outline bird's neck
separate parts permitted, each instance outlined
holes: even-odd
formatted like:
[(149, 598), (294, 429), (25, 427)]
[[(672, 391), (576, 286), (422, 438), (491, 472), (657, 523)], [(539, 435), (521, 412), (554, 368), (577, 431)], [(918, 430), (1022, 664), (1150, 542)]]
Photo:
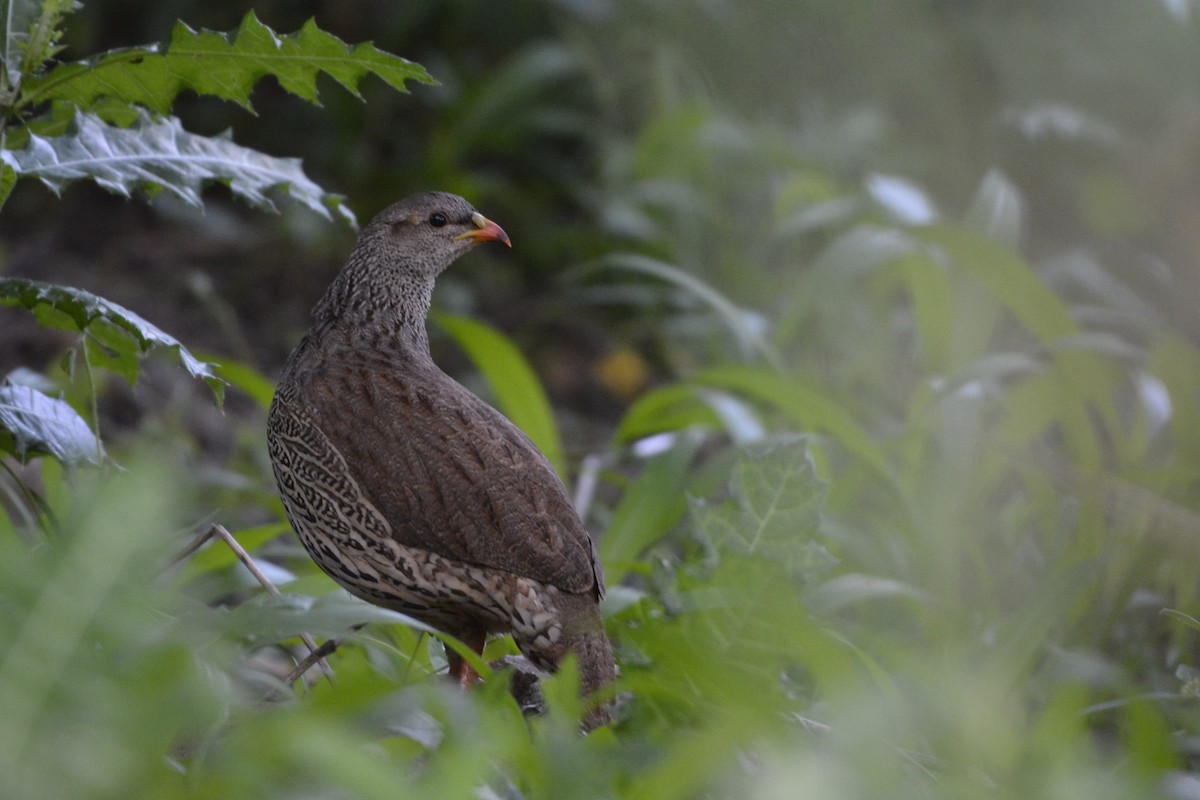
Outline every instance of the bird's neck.
[(406, 350), (410, 355), (428, 357), (429, 352), (426, 321), (430, 308), (434, 283), (432, 278), (414, 274), (409, 270), (376, 264), (356, 264), (352, 262), (338, 276), (314, 309), (315, 328), (337, 330), (357, 340), (379, 344), (389, 342)]

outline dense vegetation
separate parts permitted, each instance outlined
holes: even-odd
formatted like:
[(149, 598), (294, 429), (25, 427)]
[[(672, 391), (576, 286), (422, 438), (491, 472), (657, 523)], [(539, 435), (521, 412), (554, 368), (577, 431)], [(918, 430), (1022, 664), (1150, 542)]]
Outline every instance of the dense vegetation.
[[(829, 2), (259, 3), (90, 3), (8, 0), (4, 43), (0, 303), (0, 449), (0, 797), (1058, 798), (1199, 797), (1200, 455), (1197, 194), (1200, 64), (1194, 3), (1103, 0), (990, 4)], [(627, 698), (617, 725), (581, 738), (571, 670), (544, 681), (548, 714), (526, 721), (499, 680), (465, 696), (433, 677), (446, 666), (441, 640), (343, 594), (309, 562), (285, 524), (266, 459), (263, 428), (273, 377), (350, 244), (352, 219), (426, 187), (460, 192), (512, 234), (514, 251), (476, 251), (439, 285), (433, 341), (440, 362), (531, 432), (565, 474), (598, 541), (611, 588), (605, 607)], [(176, 558), (215, 523), (231, 531), (279, 592), (266, 592), (220, 539)], [(292, 683), (304, 634), (346, 643)]]

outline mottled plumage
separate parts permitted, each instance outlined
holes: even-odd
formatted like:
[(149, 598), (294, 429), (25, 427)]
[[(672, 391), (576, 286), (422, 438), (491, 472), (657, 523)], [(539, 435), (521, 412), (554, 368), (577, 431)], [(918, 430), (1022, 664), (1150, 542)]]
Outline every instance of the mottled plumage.
[[(430, 358), (425, 327), (435, 277), (458, 257), (482, 241), (509, 241), (503, 231), (458, 197), (440, 192), (413, 196), (386, 209), (363, 230), (346, 265), (314, 310), (314, 324), (285, 365), (269, 416), (268, 436), (271, 458), (288, 518), (317, 564), (350, 592), (373, 603), (405, 612), (480, 649), (488, 633), (511, 632), (525, 656), (544, 669), (553, 669), (568, 651), (577, 653), (586, 693), (613, 680), (615, 666), (597, 607), (605, 586), (595, 549), (554, 469), (530, 440), (502, 415), (442, 372)], [(452, 672), (466, 684), (472, 677), (459, 658), (452, 657)], [(606, 707), (588, 718), (589, 727), (608, 721)]]

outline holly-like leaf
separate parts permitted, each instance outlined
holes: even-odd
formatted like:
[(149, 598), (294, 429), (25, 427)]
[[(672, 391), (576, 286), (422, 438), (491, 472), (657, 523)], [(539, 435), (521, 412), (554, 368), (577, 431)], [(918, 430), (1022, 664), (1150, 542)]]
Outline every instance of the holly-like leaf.
[(0, 152), (4, 160), (20, 178), (37, 178), (57, 193), (76, 180), (92, 180), (112, 192), (126, 196), (139, 189), (153, 195), (164, 191), (200, 208), (202, 187), (217, 182), (227, 185), (233, 194), (254, 206), (272, 211), (276, 209), (270, 194), (281, 193), (328, 218), (335, 212), (352, 225), (355, 217), (338, 196), (327, 194), (303, 173), (299, 159), (277, 158), (237, 145), (227, 137), (206, 137), (189, 134), (175, 117), (162, 118), (143, 113), (136, 124), (129, 128), (115, 127), (90, 114), (79, 113), (65, 135), (52, 137), (32, 135), (22, 150)]
[(250, 95), (257, 82), (270, 74), (285, 90), (313, 104), (319, 104), (316, 78), (323, 71), (357, 97), (359, 81), (368, 74), (376, 75), (398, 91), (405, 91), (408, 79), (430, 84), (436, 83), (420, 65), (380, 50), (368, 43), (351, 46), (319, 28), (311, 18), (297, 33), (279, 36), (250, 12), (235, 33), (198, 31), (178, 22), (167, 46), (116, 50), (86, 61), (63, 64), (27, 86), (20, 104), (33, 104), (62, 99), (86, 110), (102, 98), (116, 98), (166, 115), (183, 89), (232, 101), (251, 111)]
[(31, 386), (16, 384), (6, 381), (0, 388), (0, 448), (23, 460), (32, 454), (47, 454), (64, 463), (72, 464), (83, 462), (97, 464), (103, 460), (104, 450), (102, 444), (88, 424), (65, 400), (51, 397)]
[(219, 404), (223, 398), (224, 382), (216, 375), (211, 364), (198, 360), (176, 339), (133, 312), (115, 303), (82, 290), (19, 278), (2, 278), (0, 282), (0, 305), (21, 306), (34, 312), (44, 324), (57, 322), (61, 326), (90, 334), (96, 343), (92, 352), (100, 353), (106, 350), (116, 371), (132, 382), (137, 378), (137, 365), (141, 358), (155, 352), (166, 354), (193, 376), (206, 381)]

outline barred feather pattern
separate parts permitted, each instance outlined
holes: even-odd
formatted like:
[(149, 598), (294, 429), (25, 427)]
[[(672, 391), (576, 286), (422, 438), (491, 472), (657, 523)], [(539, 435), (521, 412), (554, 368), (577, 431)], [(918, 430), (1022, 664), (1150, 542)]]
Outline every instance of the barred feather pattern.
[(486, 631), (511, 631), (522, 651), (542, 670), (553, 669), (561, 655), (562, 626), (554, 599), (560, 594), (558, 588), (502, 571), (472, 566), (421, 548), (401, 545), (392, 535), (391, 526), (361, 490), (341, 455), (319, 428), (307, 421), (304, 413), (290, 408), (287, 401), (277, 396), (269, 414), (268, 439), (271, 460), (287, 516), (310, 556), (333, 580), (361, 599), (401, 612), (453, 635), (462, 635), (465, 620)]

